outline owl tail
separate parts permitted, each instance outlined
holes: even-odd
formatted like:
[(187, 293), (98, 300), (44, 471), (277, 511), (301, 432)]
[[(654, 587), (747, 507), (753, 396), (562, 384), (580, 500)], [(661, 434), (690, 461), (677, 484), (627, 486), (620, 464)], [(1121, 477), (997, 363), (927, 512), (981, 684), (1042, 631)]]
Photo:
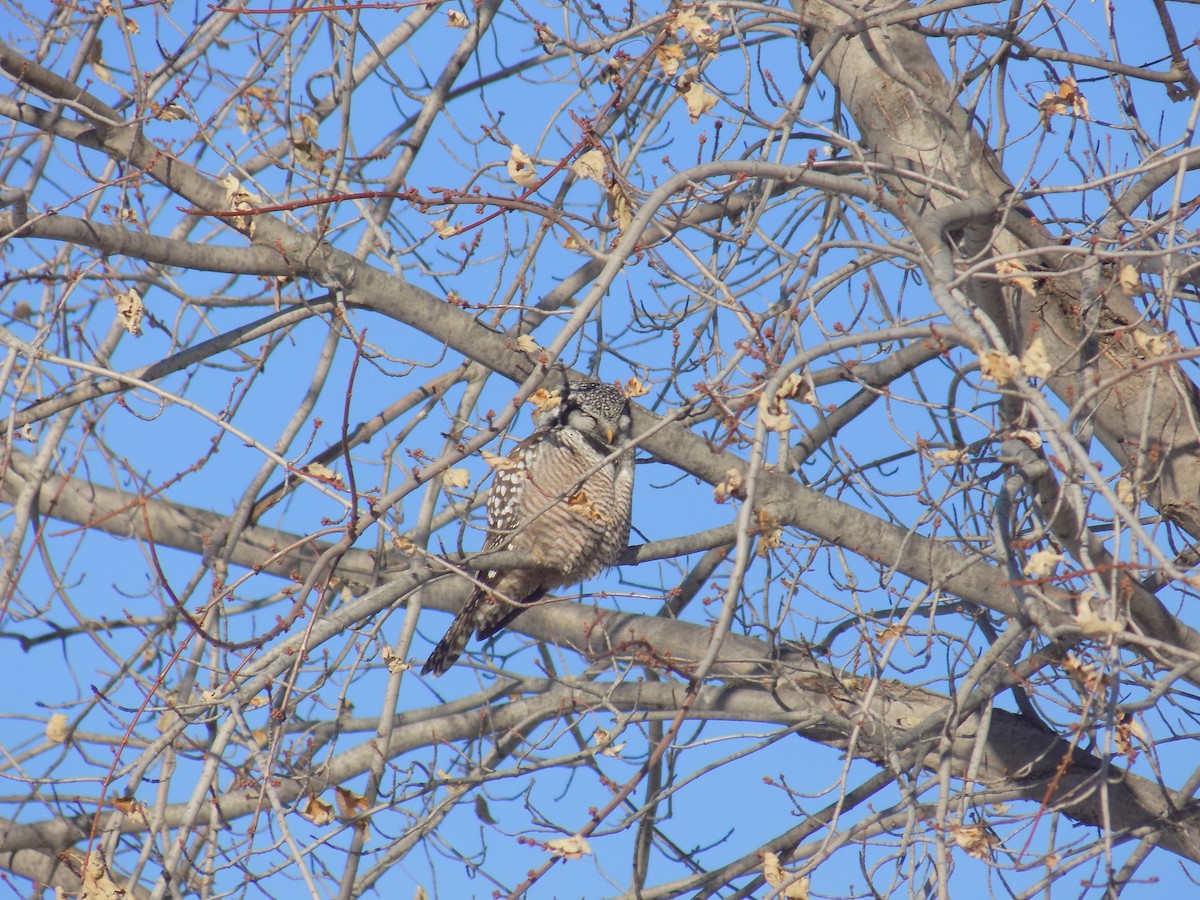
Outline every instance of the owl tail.
[(474, 607), (476, 603), (468, 602), (455, 618), (450, 627), (428, 657), (421, 671), (421, 675), (432, 675), (440, 676), (450, 669), (463, 653), (474, 629), (476, 613)]

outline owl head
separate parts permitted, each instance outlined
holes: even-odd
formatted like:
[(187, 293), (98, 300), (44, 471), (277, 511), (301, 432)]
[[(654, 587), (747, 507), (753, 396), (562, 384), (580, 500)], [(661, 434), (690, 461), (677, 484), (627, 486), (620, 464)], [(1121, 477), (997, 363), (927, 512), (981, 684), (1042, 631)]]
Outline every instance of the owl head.
[(632, 423), (627, 399), (620, 390), (607, 383), (596, 381), (573, 380), (568, 382), (561, 391), (560, 404), (539, 416), (538, 427), (571, 427), (606, 447), (614, 447), (630, 439)]

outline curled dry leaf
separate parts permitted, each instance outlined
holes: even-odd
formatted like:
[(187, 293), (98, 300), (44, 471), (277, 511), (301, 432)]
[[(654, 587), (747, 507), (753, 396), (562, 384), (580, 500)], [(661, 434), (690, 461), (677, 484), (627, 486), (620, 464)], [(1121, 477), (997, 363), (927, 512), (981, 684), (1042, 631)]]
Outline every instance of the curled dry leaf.
[(521, 187), (530, 188), (537, 184), (539, 179), (532, 158), (522, 150), (519, 145), (514, 143), (511, 147), (509, 159), (507, 163), (507, 171), (511, 179)]
[(781, 546), (782, 531), (776, 518), (764, 509), (756, 510), (758, 539), (755, 554), (764, 559), (770, 551)]
[(703, 114), (710, 112), (717, 104), (718, 98), (707, 90), (697, 81), (692, 81), (683, 95), (691, 122), (695, 124)]
[(452, 468), (446, 470), (443, 475), (443, 484), (450, 487), (464, 489), (468, 487), (470, 483), (470, 474), (468, 470), (460, 468)]
[(1151, 743), (1149, 734), (1146, 730), (1130, 712), (1124, 712), (1118, 715), (1114, 736), (1119, 752), (1129, 757), (1134, 751), (1133, 739), (1139, 740), (1144, 746), (1149, 747)]
[(945, 449), (931, 452), (927, 455), (937, 466), (948, 465), (957, 465), (965, 461), (969, 455), (969, 451), (965, 448), (960, 449)]
[(62, 713), (54, 713), (50, 717), (47, 723), (45, 733), (47, 740), (59, 744), (66, 743), (70, 732), (68, 717)]
[(668, 42), (658, 47), (655, 52), (656, 59), (662, 70), (664, 77), (670, 79), (676, 75), (685, 58), (684, 52), (678, 43)]
[(1043, 438), (1038, 432), (1026, 429), (1017, 429), (1009, 432), (1009, 437), (1022, 441), (1035, 450), (1040, 449), (1043, 444)]
[(145, 806), (134, 798), (128, 797), (114, 799), (114, 807), (133, 822), (146, 827), (149, 824)]
[(969, 825), (953, 826), (953, 834), (955, 843), (973, 858), (982, 860), (991, 859), (993, 848), (999, 844), (999, 838), (983, 823)]
[(608, 757), (615, 758), (620, 758), (622, 753), (626, 746), (626, 743), (615, 744), (613, 739), (617, 736), (603, 728), (597, 728), (593, 735), (592, 742), (593, 746), (599, 748), (602, 754)]
[(802, 372), (793, 372), (785, 378), (776, 394), (777, 401), (788, 399), (793, 399), (803, 402), (807, 402), (814, 406), (818, 405), (808, 380)]
[(1069, 77), (1060, 82), (1058, 89), (1055, 93), (1045, 93), (1039, 104), (1039, 117), (1042, 125), (1047, 131), (1052, 131), (1051, 118), (1055, 115), (1072, 115), (1084, 119), (1088, 119), (1088, 105), (1086, 100), (1079, 91), (1076, 79)]
[(541, 352), (542, 348), (529, 334), (522, 334), (517, 338), (516, 345), (519, 351), (529, 354), (535, 354)]
[(140, 294), (133, 288), (114, 295), (118, 316), (124, 329), (130, 334), (136, 337), (143, 334), (141, 324), (144, 313), (144, 307)]
[(581, 155), (572, 162), (571, 169), (580, 179), (592, 180), (601, 185), (605, 186), (605, 178), (607, 171), (607, 165), (604, 154), (599, 150), (593, 149)]
[(401, 658), (396, 656), (390, 645), (384, 644), (381, 651), (381, 656), (390, 674), (398, 674), (409, 670), (412, 667)]
[(152, 102), (151, 107), (152, 113), (157, 120), (165, 122), (170, 122), (188, 118), (187, 112), (182, 106), (172, 103), (162, 106)]
[(566, 859), (578, 859), (585, 855), (591, 855), (592, 852), (588, 843), (582, 836), (574, 835), (573, 836), (556, 839), (547, 842), (545, 846), (554, 855)]
[[(229, 210), (237, 212), (250, 211), (262, 202), (262, 198), (258, 195), (242, 188), (241, 182), (230, 172), (221, 180), (226, 192), (226, 202)], [(241, 216), (225, 219), (239, 231), (248, 236), (253, 236), (255, 229), (254, 216)]]
[(675, 29), (685, 31), (698, 48), (707, 52), (714, 52), (719, 47), (719, 39), (710, 24), (693, 11), (689, 10), (682, 10), (676, 13), (674, 24)]
[(776, 411), (766, 408), (760, 408), (759, 414), (759, 418), (764, 424), (767, 429), (782, 434), (790, 430), (794, 424), (787, 409)]
[(83, 900), (123, 900), (127, 896), (126, 891), (111, 879), (108, 867), (99, 851), (92, 851), (87, 857), (82, 874), (82, 883), (79, 897)]
[(1124, 475), (1120, 475), (1117, 479), (1115, 486), (1115, 492), (1119, 501), (1129, 507), (1135, 507), (1137, 504), (1137, 492), (1134, 483)]
[(634, 216), (631, 202), (623, 187), (615, 181), (607, 187), (607, 191), (612, 219), (616, 222), (619, 232), (623, 233), (631, 224)]
[(1035, 578), (1046, 578), (1053, 575), (1058, 565), (1065, 558), (1052, 549), (1047, 548), (1038, 551), (1031, 555), (1024, 566), (1024, 573)]
[(1042, 340), (1039, 336), (1034, 338), (1022, 355), (1020, 363), (1022, 369), (1029, 377), (1045, 379), (1054, 371)]
[(622, 391), (627, 398), (633, 399), (645, 396), (650, 393), (650, 386), (635, 376), (627, 380), (622, 387)]
[(470, 25), (470, 21), (466, 15), (457, 10), (449, 10), (447, 13), (447, 26), (463, 29), (467, 29)]
[(1130, 263), (1125, 263), (1120, 267), (1118, 281), (1122, 292), (1128, 297), (1139, 296), (1145, 292), (1145, 288), (1141, 281), (1138, 269)]
[(431, 225), (440, 238), (448, 238), (457, 236), (460, 232), (458, 227), (448, 223), (446, 219), (437, 219)]
[(327, 466), (319, 463), (310, 463), (300, 468), (300, 472), (318, 481), (329, 485), (338, 490), (347, 490), (346, 485), (338, 473)]
[(723, 503), (730, 498), (744, 499), (746, 495), (743, 476), (738, 469), (729, 468), (725, 479), (714, 486), (714, 498), (717, 503)]
[(369, 810), (369, 805), (365, 797), (347, 789), (337, 786), (335, 790), (335, 799), (338, 817), (344, 820), (351, 820), (359, 818)]
[(559, 390), (549, 391), (544, 388), (539, 388), (529, 399), (529, 403), (534, 406), (538, 413), (547, 412), (558, 407), (561, 402), (561, 396)]
[(1021, 367), (1020, 360), (1015, 356), (993, 349), (989, 349), (981, 353), (979, 358), (982, 377), (986, 380), (999, 384), (1004, 384), (1012, 380), (1021, 373)]
[(1062, 662), (1062, 668), (1083, 691), (1090, 695), (1096, 695), (1102, 691), (1107, 691), (1110, 682), (1108, 677), (1093, 664), (1084, 662), (1072, 651), (1068, 651), (1066, 659)]
[(505, 455), (498, 455), (482, 449), (480, 452), (485, 463), (494, 470), (499, 471), (511, 470), (520, 468), (520, 463)]
[(1085, 637), (1102, 638), (1120, 634), (1125, 630), (1123, 623), (1107, 618), (1103, 615), (1103, 606), (1097, 601), (1093, 592), (1085, 591), (1074, 598), (1075, 608), (1074, 621)]
[(765, 851), (760, 854), (763, 860), (762, 872), (764, 880), (773, 888), (783, 888), (782, 892), (776, 895), (789, 900), (809, 900), (810, 879), (806, 877), (797, 878), (782, 868), (777, 854), (770, 851)]
[(594, 523), (605, 524), (610, 520), (593, 500), (582, 490), (577, 490), (567, 498), (566, 505), (569, 511)]
[(1149, 359), (1161, 357), (1171, 352), (1171, 342), (1167, 335), (1160, 333), (1147, 333), (1139, 329), (1135, 329), (1131, 333), (1135, 343), (1143, 356)]
[(1000, 259), (995, 264), (995, 272), (1006, 280), (1016, 284), (1023, 291), (1031, 297), (1036, 297), (1037, 293), (1034, 279), (1028, 274), (1028, 270), (1020, 259)]
[(301, 806), (297, 809), (297, 813), (303, 818), (315, 825), (320, 826), (328, 825), (335, 820), (334, 809), (332, 804), (322, 801), (317, 795), (309, 795)]

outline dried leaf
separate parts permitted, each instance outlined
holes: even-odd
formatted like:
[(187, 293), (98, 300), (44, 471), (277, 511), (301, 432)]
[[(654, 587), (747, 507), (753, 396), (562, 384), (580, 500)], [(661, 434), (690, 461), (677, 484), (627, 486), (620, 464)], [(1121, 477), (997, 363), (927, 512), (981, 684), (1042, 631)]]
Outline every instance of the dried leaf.
[(458, 10), (449, 10), (447, 13), (447, 23), (448, 27), (453, 27), (463, 29), (467, 29), (470, 24), (468, 17)]
[(634, 217), (632, 204), (623, 187), (615, 181), (607, 187), (607, 191), (612, 219), (617, 223), (618, 230), (622, 233), (629, 227)]
[(928, 454), (931, 460), (937, 465), (957, 465), (965, 461), (969, 455), (968, 449), (964, 448), (960, 449), (947, 449), (931, 452)]
[(144, 312), (144, 308), (141, 297), (136, 289), (130, 288), (129, 290), (120, 292), (114, 295), (118, 316), (122, 325), (128, 333), (136, 337), (143, 335), (141, 324)]
[(470, 485), (470, 474), (468, 470), (461, 468), (452, 468), (445, 471), (442, 478), (444, 485), (454, 488), (465, 489)]
[(989, 349), (980, 354), (980, 362), (981, 374), (984, 379), (999, 384), (1004, 384), (1014, 379), (1021, 371), (1020, 361), (1015, 356), (993, 349)]
[(1133, 265), (1129, 263), (1125, 263), (1120, 267), (1119, 274), (1119, 285), (1125, 296), (1130, 297), (1137, 296), (1143, 294), (1146, 290), (1140, 279), (1140, 274), (1137, 268)]
[(1043, 342), (1039, 335), (1032, 340), (1021, 358), (1021, 367), (1027, 376), (1044, 380), (1052, 373), (1053, 369)]
[(543, 348), (538, 344), (534, 338), (527, 334), (522, 334), (517, 339), (516, 344), (519, 351), (529, 354), (538, 354)]
[(715, 51), (719, 45), (719, 39), (710, 24), (691, 10), (682, 10), (675, 15), (674, 28), (685, 31), (698, 48), (707, 52)]
[(778, 520), (765, 510), (760, 508), (756, 510), (758, 541), (756, 547), (756, 555), (762, 558), (766, 558), (770, 551), (781, 546), (782, 531), (778, 524)]
[(498, 455), (485, 450), (481, 450), (481, 456), (486, 464), (494, 470), (501, 471), (518, 469), (522, 466), (519, 462), (506, 455)]
[(1119, 501), (1129, 507), (1136, 507), (1137, 503), (1137, 492), (1134, 483), (1122, 474), (1117, 479), (1115, 486), (1115, 492)]
[(1016, 429), (1008, 433), (1009, 437), (1022, 441), (1035, 450), (1040, 449), (1043, 444), (1043, 440), (1040, 434), (1036, 431), (1025, 429)]
[(981, 860), (991, 859), (993, 848), (999, 844), (999, 839), (984, 823), (956, 826), (952, 828), (955, 843), (972, 857)]
[(604, 187), (607, 165), (604, 154), (599, 150), (593, 149), (575, 159), (571, 165), (571, 169), (579, 178), (592, 180)]
[(610, 521), (602, 510), (588, 495), (584, 490), (580, 489), (571, 494), (566, 500), (566, 507), (574, 514), (598, 524), (604, 524)]
[(335, 818), (333, 805), (323, 801), (317, 795), (309, 795), (305, 802), (296, 810), (299, 815), (313, 824), (319, 826), (324, 826), (333, 822)]
[(1124, 624), (1104, 617), (1102, 606), (1098, 606), (1095, 596), (1091, 591), (1086, 591), (1074, 597), (1075, 607), (1075, 613), (1074, 620), (1085, 637), (1102, 638), (1124, 633)]
[(545, 24), (536, 24), (534, 27), (536, 37), (545, 53), (550, 54), (554, 52), (561, 43)]
[(1132, 714), (1127, 711), (1118, 715), (1114, 736), (1119, 751), (1122, 755), (1130, 756), (1136, 751), (1133, 744), (1134, 738), (1145, 746), (1150, 747), (1150, 735)]
[(1062, 664), (1063, 669), (1087, 694), (1094, 695), (1107, 690), (1109, 682), (1108, 678), (1093, 664), (1083, 662), (1070, 650)]
[(126, 900), (127, 894), (125, 890), (118, 885), (111, 879), (107, 865), (99, 852), (93, 851), (88, 855), (82, 874), (82, 883), (79, 895), (80, 900)]
[(664, 77), (668, 79), (675, 77), (685, 57), (684, 51), (676, 42), (668, 42), (658, 47), (655, 52), (656, 59), (662, 70)]
[(767, 429), (778, 433), (783, 434), (790, 430), (794, 424), (789, 413), (786, 409), (778, 411), (774, 411), (764, 408), (760, 408), (759, 413), (759, 418), (764, 424)]
[[(226, 191), (226, 200), (228, 208), (232, 211), (250, 211), (263, 201), (259, 195), (243, 189), (241, 183), (231, 172), (222, 179), (222, 183)], [(254, 216), (240, 216), (226, 219), (235, 228), (248, 236), (252, 236), (255, 229)]]
[(729, 468), (725, 479), (714, 486), (714, 498), (717, 503), (723, 503), (730, 498), (744, 499), (746, 495), (743, 476), (738, 469)]
[(1054, 93), (1045, 93), (1039, 104), (1039, 117), (1042, 125), (1047, 131), (1052, 131), (1051, 118), (1055, 115), (1065, 115), (1070, 114), (1083, 119), (1088, 119), (1088, 108), (1087, 101), (1079, 91), (1077, 83), (1074, 78), (1067, 77), (1059, 85), (1058, 90)]
[(816, 405), (815, 399), (808, 379), (800, 372), (793, 372), (787, 376), (776, 393), (777, 402), (787, 399), (794, 399)]
[(610, 84), (618, 78), (623, 67), (624, 63), (620, 58), (614, 57), (608, 60), (599, 72), (598, 79), (601, 84)]
[(561, 403), (561, 396), (558, 390), (549, 391), (544, 388), (540, 388), (531, 395), (528, 401), (540, 413), (547, 412), (558, 407)]
[(55, 713), (50, 716), (45, 731), (46, 738), (51, 742), (61, 744), (67, 742), (70, 731), (68, 717), (62, 713)]
[(1046, 578), (1053, 575), (1058, 565), (1064, 558), (1063, 556), (1052, 549), (1047, 548), (1038, 551), (1031, 555), (1024, 566), (1024, 573), (1035, 578)]
[(691, 122), (694, 124), (698, 122), (700, 116), (712, 110), (717, 104), (718, 98), (707, 90), (698, 82), (691, 82), (684, 94), (685, 101)]
[(337, 786), (335, 790), (335, 799), (338, 817), (344, 820), (352, 820), (357, 819), (369, 810), (369, 804), (365, 797), (347, 789)]
[(592, 852), (588, 843), (584, 838), (578, 835), (556, 839), (547, 842), (545, 846), (553, 855), (566, 859), (578, 859), (585, 855), (591, 855)]
[(320, 482), (328, 485), (338, 490), (348, 490), (341, 476), (327, 466), (319, 463), (310, 463), (300, 468), (300, 472)]
[(995, 264), (995, 271), (999, 275), (1014, 283), (1030, 296), (1036, 298), (1037, 294), (1034, 278), (1027, 274), (1028, 270), (1020, 259), (1000, 259)]
[(133, 822), (143, 826), (148, 826), (149, 823), (144, 804), (140, 803), (136, 799), (127, 797), (118, 798), (113, 801), (114, 807)]
[(1140, 353), (1147, 359), (1153, 359), (1167, 355), (1172, 351), (1171, 342), (1167, 335), (1160, 333), (1147, 333), (1139, 329), (1135, 329), (1131, 333)]
[(448, 223), (446, 219), (437, 219), (431, 224), (435, 231), (441, 238), (449, 238), (457, 236), (460, 232), (458, 227)]
[(622, 391), (627, 398), (633, 399), (648, 395), (650, 392), (650, 386), (635, 376), (627, 380), (622, 387)]
[(782, 893), (775, 895), (792, 900), (808, 900), (809, 896), (810, 881), (808, 877), (795, 877), (782, 868), (777, 854), (770, 851), (763, 851), (760, 855), (763, 860), (762, 872), (764, 880), (773, 888), (783, 888)]
[(514, 143), (511, 147), (509, 159), (507, 163), (507, 171), (511, 179), (521, 187), (530, 188), (537, 184), (539, 179), (532, 158), (521, 150), (520, 146)]
[(177, 104), (172, 103), (165, 106), (160, 106), (156, 104), (151, 105), (154, 117), (163, 122), (170, 122), (188, 118), (188, 114), (184, 108)]
[(390, 674), (399, 674), (408, 670), (412, 667), (401, 658), (396, 656), (390, 645), (384, 644), (381, 652), (381, 656)]

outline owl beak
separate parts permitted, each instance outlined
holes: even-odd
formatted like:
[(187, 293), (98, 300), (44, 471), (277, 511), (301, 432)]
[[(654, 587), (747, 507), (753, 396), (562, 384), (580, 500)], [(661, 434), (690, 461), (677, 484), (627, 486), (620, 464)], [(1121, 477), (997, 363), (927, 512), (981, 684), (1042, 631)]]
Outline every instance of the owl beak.
[(613, 445), (616, 435), (616, 428), (612, 425), (606, 424), (604, 427), (604, 432), (607, 444)]

